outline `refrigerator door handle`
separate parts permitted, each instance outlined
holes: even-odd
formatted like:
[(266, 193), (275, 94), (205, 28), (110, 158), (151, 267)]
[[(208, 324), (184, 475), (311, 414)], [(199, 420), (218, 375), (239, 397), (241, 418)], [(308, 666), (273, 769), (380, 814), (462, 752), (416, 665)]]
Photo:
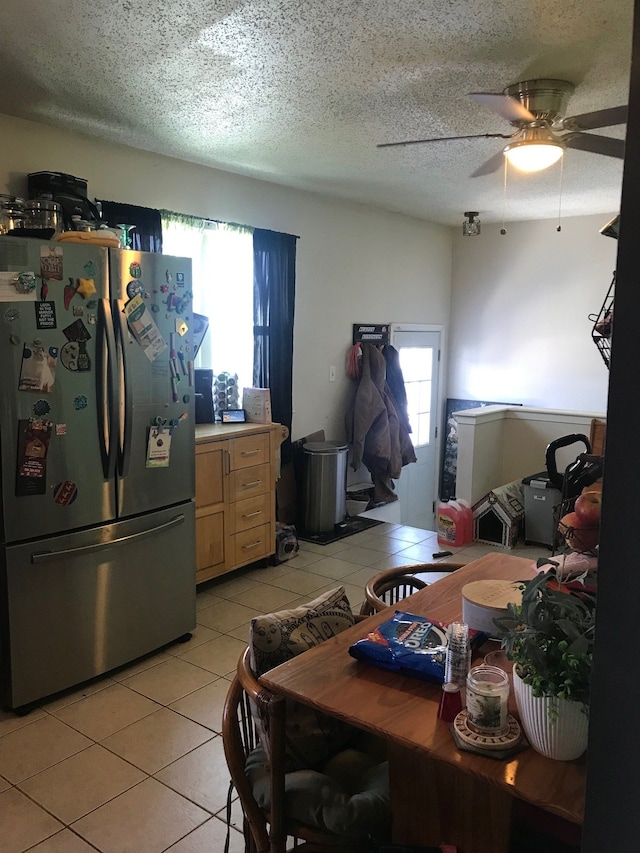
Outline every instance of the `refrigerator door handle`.
[(66, 558), (76, 557), (107, 549), (114, 546), (132, 542), (178, 526), (185, 522), (185, 516), (181, 514), (164, 523), (142, 531), (115, 539), (76, 548), (53, 551), (34, 552), (31, 556), (31, 564), (40, 564)]
[(125, 477), (128, 472), (131, 452), (132, 422), (132, 392), (128, 374), (127, 360), (125, 354), (125, 350), (128, 332), (128, 328), (124, 312), (124, 304), (122, 300), (113, 300), (113, 312), (117, 319), (116, 333), (117, 337), (118, 353), (122, 386), (124, 393), (124, 409), (122, 430), (119, 438), (118, 455), (118, 474)]
[(114, 475), (116, 458), (117, 413), (115, 380), (114, 373), (115, 339), (112, 317), (107, 299), (100, 299), (98, 305), (98, 337), (96, 349), (96, 389), (99, 444), (104, 478), (109, 479)]

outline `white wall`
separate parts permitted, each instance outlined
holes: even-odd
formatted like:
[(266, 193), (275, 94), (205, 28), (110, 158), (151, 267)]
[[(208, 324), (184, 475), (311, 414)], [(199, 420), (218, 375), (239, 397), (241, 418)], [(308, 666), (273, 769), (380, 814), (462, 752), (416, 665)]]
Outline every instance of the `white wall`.
[(562, 219), (562, 232), (556, 232), (557, 219), (507, 224), (507, 235), (499, 235), (500, 225), (483, 226), (480, 237), (467, 238), (456, 231), (453, 246), (453, 267), (449, 363), (448, 397), (465, 399), (492, 400), (556, 409), (605, 412), (609, 372), (591, 336), (590, 314), (597, 314), (606, 295), (616, 263), (617, 241), (599, 234), (599, 229), (613, 214)]
[[(298, 250), (294, 355), (294, 439), (324, 427), (328, 438), (342, 439), (344, 414), (351, 383), (344, 375), (344, 364), (351, 337), (351, 323), (417, 322), (442, 324), (448, 322), (450, 297), (452, 229), (411, 218), (344, 202), (112, 144), (0, 114), (0, 192), (26, 195), (26, 173), (42, 170), (61, 171), (88, 179), (90, 198), (96, 197), (299, 234)], [(337, 366), (337, 382), (329, 383), (329, 365)]]

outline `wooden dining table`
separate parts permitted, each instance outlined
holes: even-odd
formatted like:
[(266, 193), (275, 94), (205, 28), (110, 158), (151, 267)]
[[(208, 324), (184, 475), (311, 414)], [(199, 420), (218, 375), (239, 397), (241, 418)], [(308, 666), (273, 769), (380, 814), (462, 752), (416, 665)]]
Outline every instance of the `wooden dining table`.
[[(391, 615), (387, 608), (263, 675), (259, 681), (270, 690), (303, 703), (385, 739), (388, 747), (393, 841), (398, 844), (435, 845), (445, 842), (457, 845), (460, 853), (508, 853), (513, 800), (521, 801), (577, 825), (582, 824), (586, 781), (586, 757), (571, 762), (549, 760), (529, 747), (503, 760), (459, 750), (452, 737), (450, 725), (437, 717), (441, 686), (358, 661), (349, 655), (348, 648)], [(445, 622), (462, 621), (462, 589), (467, 582), (484, 579), (529, 580), (536, 570), (533, 561), (503, 553), (490, 553), (402, 600), (397, 609)], [(478, 660), (490, 650), (499, 648), (499, 642), (489, 640), (480, 651)]]

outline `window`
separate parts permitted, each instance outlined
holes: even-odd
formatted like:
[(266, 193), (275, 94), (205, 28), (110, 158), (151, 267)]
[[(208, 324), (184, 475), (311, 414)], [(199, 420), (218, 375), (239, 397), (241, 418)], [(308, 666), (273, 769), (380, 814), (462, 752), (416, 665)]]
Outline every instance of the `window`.
[(209, 317), (209, 327), (196, 361), (196, 366), (212, 368), (215, 376), (221, 373), (237, 374), (239, 388), (253, 385), (253, 240), (251, 228), (230, 225), (162, 211), (163, 253), (172, 255), (191, 258), (193, 273), (193, 311)]

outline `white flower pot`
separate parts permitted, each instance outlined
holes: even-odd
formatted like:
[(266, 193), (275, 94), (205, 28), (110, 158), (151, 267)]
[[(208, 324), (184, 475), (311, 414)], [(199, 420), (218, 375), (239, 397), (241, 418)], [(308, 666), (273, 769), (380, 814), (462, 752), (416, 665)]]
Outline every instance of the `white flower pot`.
[[(532, 747), (546, 757), (558, 760), (572, 760), (581, 756), (587, 748), (588, 732), (588, 716), (586, 706), (582, 703), (554, 697), (534, 697), (530, 686), (524, 683), (513, 668), (514, 693), (519, 714), (524, 731)], [(553, 706), (550, 717), (550, 706)]]

